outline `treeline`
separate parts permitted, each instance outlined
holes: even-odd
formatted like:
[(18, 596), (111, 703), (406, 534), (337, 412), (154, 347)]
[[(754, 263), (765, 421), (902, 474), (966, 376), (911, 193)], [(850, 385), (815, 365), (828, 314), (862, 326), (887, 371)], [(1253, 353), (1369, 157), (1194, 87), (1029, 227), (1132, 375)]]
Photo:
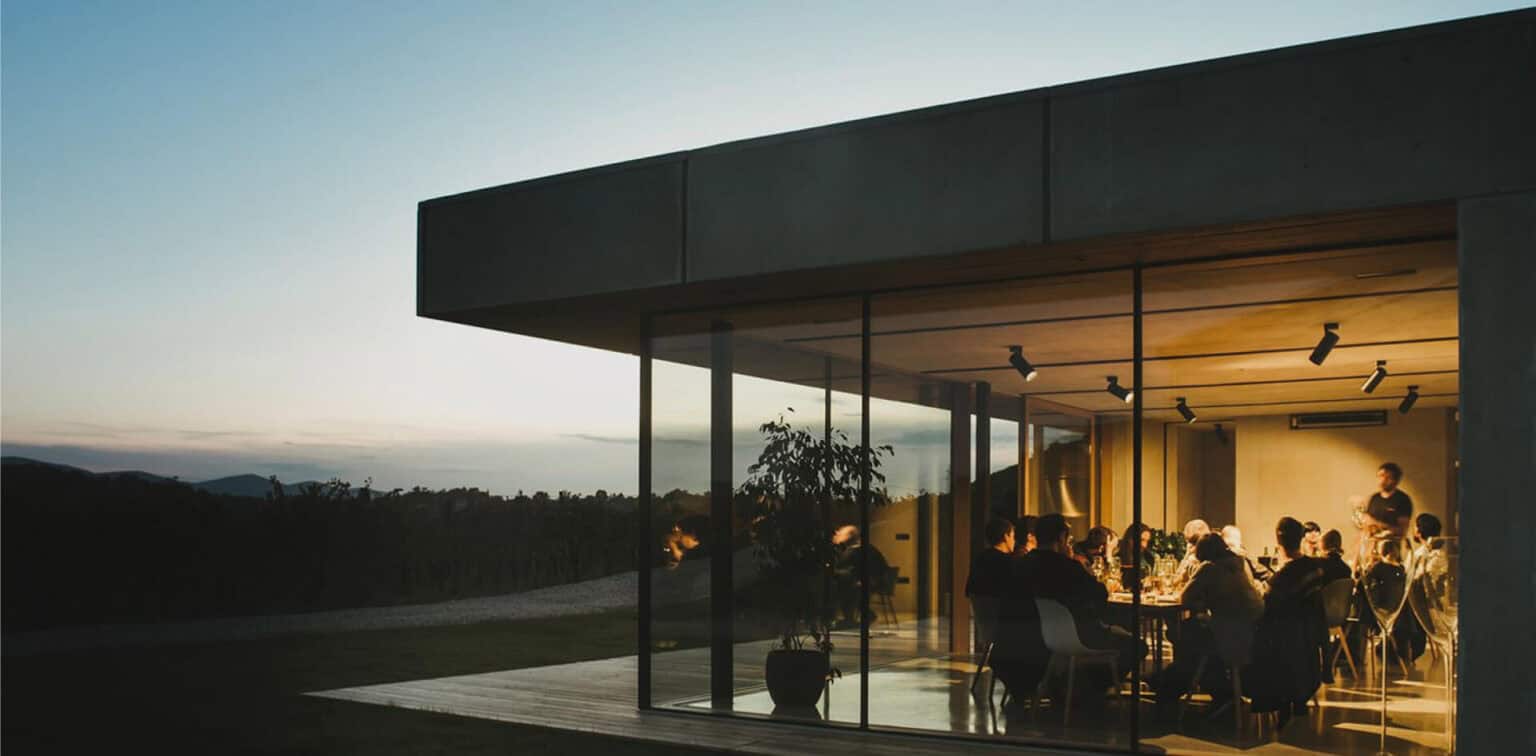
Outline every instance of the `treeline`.
[[(0, 482), (3, 511), (4, 623), (7, 631), (100, 622), (149, 621), (294, 612), (432, 601), (513, 592), (604, 576), (635, 568), (637, 499), (609, 493), (499, 496), (471, 488), (380, 492), (339, 481), (305, 487), (298, 495), (284, 494), (279, 485), (264, 499), (211, 494), (179, 483), (101, 476), (39, 465), (7, 466)], [(657, 502), (654, 532), (666, 532), (679, 511), (693, 507), (696, 496), (675, 491)]]

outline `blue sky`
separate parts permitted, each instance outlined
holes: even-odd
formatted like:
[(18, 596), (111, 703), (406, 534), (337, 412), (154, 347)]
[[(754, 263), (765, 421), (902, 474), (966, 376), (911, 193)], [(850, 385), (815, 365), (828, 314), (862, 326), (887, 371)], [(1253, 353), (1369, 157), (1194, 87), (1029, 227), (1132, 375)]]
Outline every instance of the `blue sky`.
[(383, 485), (476, 485), (496, 491), (633, 488), (636, 389), (633, 358), (414, 318), (414, 214), (421, 199), (650, 154), (1020, 89), (1514, 8), (1519, 4), (1470, 2), (1120, 3), (513, 3), (142, 3), (5, 2), (0, 32), (0, 434), (6, 451), (103, 469), (136, 468), (197, 479), (239, 472), (374, 480)]

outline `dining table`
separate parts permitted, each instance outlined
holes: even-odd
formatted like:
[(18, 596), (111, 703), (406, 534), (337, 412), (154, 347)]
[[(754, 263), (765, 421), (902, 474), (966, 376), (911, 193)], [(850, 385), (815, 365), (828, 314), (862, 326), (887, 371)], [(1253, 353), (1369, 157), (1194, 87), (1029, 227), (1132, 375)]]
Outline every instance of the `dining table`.
[[(1164, 640), (1168, 635), (1168, 626), (1170, 622), (1176, 627), (1180, 617), (1185, 608), (1179, 593), (1163, 593), (1143, 592), (1141, 596), (1140, 615), (1144, 620), (1150, 620), (1153, 632), (1151, 645), (1153, 654), (1154, 673), (1161, 673), (1163, 666), (1163, 650)], [(1110, 605), (1129, 609), (1135, 603), (1132, 594), (1128, 592), (1112, 592), (1108, 600)]]

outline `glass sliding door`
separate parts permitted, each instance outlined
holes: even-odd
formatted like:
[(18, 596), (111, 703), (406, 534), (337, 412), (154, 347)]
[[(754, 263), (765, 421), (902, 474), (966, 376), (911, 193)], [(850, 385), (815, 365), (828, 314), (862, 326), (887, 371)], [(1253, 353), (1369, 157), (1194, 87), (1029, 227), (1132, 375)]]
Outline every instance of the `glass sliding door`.
[[(1130, 404), (1107, 392), (1110, 375), (1128, 387), (1132, 380), (1133, 279), (1129, 272), (1039, 278), (975, 286), (940, 287), (878, 295), (870, 301), (871, 437), (895, 447), (894, 472), (921, 459), (931, 468), (942, 464), (947, 487), (937, 494), (937, 549), (925, 550), (939, 561), (925, 573), (940, 577), (933, 591), (941, 609), (917, 630), (941, 644), (890, 644), (871, 674), (870, 725), (935, 731), (969, 736), (1129, 750), (1136, 703), (1129, 681), (1141, 659), (1128, 595), (1115, 604), (1106, 584), (1120, 577), (1103, 541), (1096, 552), (1078, 549), (1114, 502), (1104, 504), (1093, 449), (1099, 424), (1128, 426)], [(1028, 514), (1050, 514), (1044, 526), (1057, 537), (1031, 556)], [(893, 544), (915, 519), (902, 515), (891, 519)], [(1060, 409), (1061, 418), (1042, 416), (1036, 428), (1029, 412)], [(1086, 642), (1095, 653), (1068, 653)], [(1050, 508), (1040, 509), (1042, 491)]]
[[(861, 448), (861, 303), (857, 300), (672, 315), (656, 318), (653, 327), (652, 450), (658, 559), (652, 574), (652, 700), (655, 705), (815, 722), (859, 724), (863, 604), (866, 561), (876, 549), (864, 536), (860, 495), (864, 488)], [(851, 333), (851, 354), (839, 349)]]

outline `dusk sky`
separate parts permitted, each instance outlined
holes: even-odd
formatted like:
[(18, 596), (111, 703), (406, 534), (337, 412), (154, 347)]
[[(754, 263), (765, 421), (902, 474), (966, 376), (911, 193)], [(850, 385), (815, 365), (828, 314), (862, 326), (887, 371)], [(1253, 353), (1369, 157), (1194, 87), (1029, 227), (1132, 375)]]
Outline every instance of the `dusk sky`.
[(427, 198), (632, 158), (905, 109), (1227, 55), (1510, 9), (1521, 3), (1462, 2), (1126, 3), (581, 3), (399, 3), (9, 2), (3, 8), (0, 75), (0, 438), (6, 452), (100, 470), (134, 468), (196, 480), (246, 472), (298, 480), (338, 476), (388, 487), (473, 485), (495, 490), (634, 490), (637, 392), (635, 358), (415, 317), (415, 203)]

